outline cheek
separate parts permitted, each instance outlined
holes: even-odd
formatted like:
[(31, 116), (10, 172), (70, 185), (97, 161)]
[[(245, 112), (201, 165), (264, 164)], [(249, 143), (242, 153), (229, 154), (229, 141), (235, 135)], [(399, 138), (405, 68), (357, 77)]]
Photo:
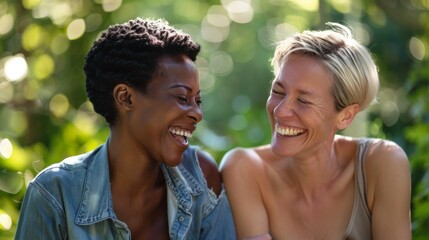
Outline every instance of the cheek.
[(266, 110), (268, 115), (271, 122), (272, 124), (274, 120), (274, 110), (278, 104), (278, 101), (276, 101), (270, 97), (269, 97), (266, 103)]
[(296, 108), (295, 107), (295, 111), (298, 115), (302, 116), (302, 115), (306, 116), (310, 116), (314, 117), (314, 115), (316, 115), (320, 116), (317, 109), (311, 107), (306, 105), (302, 106), (300, 106)]
[(270, 96), (267, 100), (266, 105), (266, 110), (269, 115), (271, 115), (275, 107), (274, 105), (271, 97)]

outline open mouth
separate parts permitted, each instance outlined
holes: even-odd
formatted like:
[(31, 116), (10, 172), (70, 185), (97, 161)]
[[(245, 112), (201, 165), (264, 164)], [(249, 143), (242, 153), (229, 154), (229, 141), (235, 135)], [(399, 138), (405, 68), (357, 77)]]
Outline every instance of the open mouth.
[(300, 135), (306, 131), (303, 129), (288, 127), (281, 127), (277, 125), (275, 127), (275, 132), (283, 136), (296, 136)]
[(188, 144), (188, 139), (192, 137), (192, 135), (191, 131), (185, 129), (175, 128), (170, 128), (169, 131), (173, 135), (174, 139), (181, 143), (181, 144), (186, 145)]

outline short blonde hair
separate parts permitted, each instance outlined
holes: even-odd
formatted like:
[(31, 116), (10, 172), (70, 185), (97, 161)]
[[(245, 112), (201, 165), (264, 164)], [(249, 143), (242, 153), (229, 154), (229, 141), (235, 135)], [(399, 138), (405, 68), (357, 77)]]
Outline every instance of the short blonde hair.
[(335, 101), (335, 106), (338, 111), (352, 104), (358, 103), (361, 111), (368, 107), (374, 101), (379, 88), (379, 81), (377, 68), (368, 49), (353, 38), (350, 29), (338, 23), (327, 23), (333, 30), (315, 31), (306, 31), (293, 35), (278, 43), (271, 63), (274, 69), (274, 73), (277, 75), (281, 64), (288, 55), (293, 54), (302, 54), (315, 57), (321, 60), (328, 70), (332, 75), (334, 81), (332, 90)]

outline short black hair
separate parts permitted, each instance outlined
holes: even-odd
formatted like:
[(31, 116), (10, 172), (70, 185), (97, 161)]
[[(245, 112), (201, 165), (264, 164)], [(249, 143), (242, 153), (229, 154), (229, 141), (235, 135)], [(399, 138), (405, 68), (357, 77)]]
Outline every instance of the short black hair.
[(117, 117), (117, 113), (112, 92), (115, 86), (121, 83), (126, 84), (139, 90), (145, 92), (149, 83), (157, 69), (157, 64), (160, 57), (174, 55), (186, 55), (194, 62), (200, 50), (200, 45), (192, 40), (190, 35), (170, 26), (168, 22), (162, 19), (147, 19), (137, 18), (121, 24), (116, 24), (108, 27), (95, 42), (85, 58), (84, 70), (86, 78), (86, 89), (88, 98), (92, 102), (95, 112), (103, 116), (109, 125), (114, 125)]

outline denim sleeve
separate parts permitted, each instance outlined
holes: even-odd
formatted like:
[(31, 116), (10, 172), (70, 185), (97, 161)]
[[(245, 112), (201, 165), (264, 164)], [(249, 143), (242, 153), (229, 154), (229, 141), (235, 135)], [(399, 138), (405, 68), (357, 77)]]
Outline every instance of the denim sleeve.
[(216, 240), (220, 239), (225, 240), (232, 240), (236, 239), (235, 227), (232, 216), (228, 199), (225, 191), (221, 191), (223, 192), (219, 196), (217, 204), (209, 214), (203, 219), (202, 228), (200, 239), (209, 240)]
[(56, 239), (65, 239), (65, 227), (65, 223), (63, 211), (61, 209), (59, 204), (40, 186), (35, 182), (31, 182), (29, 185), (25, 195), (23, 203), (21, 207), (15, 238), (17, 240), (21, 240), (31, 239), (35, 240)]

